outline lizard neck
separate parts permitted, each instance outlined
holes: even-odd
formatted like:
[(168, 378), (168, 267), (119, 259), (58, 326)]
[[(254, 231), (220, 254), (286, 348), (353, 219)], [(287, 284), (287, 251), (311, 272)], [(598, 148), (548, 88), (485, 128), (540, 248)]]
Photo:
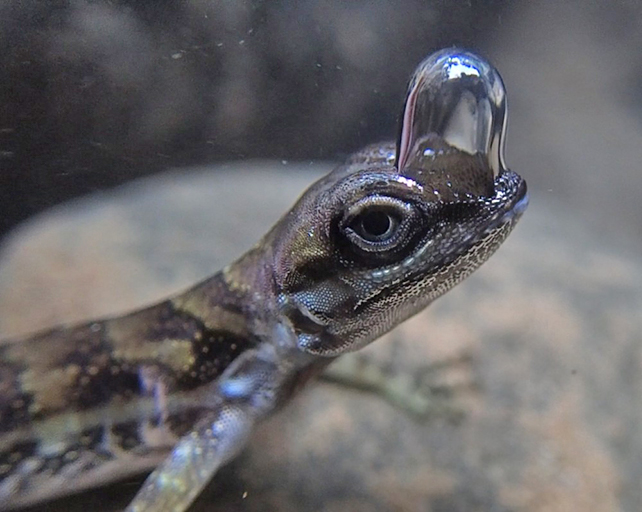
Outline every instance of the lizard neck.
[(269, 326), (278, 320), (275, 299), (275, 290), (273, 273), (268, 255), (269, 250), (260, 244), (218, 273), (172, 299), (171, 303), (179, 310), (196, 317), (208, 328), (229, 330), (247, 337), (263, 339), (269, 334)]
[(215, 349), (222, 352), (237, 350), (227, 358), (231, 366), (235, 358), (242, 359), (245, 353), (252, 352), (261, 358), (270, 361), (281, 389), (279, 393), (285, 399), (304, 383), (323, 369), (332, 359), (313, 356), (300, 349), (300, 330), (296, 321), (287, 314), (288, 310), (284, 308), (282, 294), (275, 280), (273, 238), (271, 233), (246, 254), (214, 276), (170, 301), (177, 310), (199, 319), (209, 331), (228, 331), (242, 339), (242, 351), (230, 344), (222, 344)]

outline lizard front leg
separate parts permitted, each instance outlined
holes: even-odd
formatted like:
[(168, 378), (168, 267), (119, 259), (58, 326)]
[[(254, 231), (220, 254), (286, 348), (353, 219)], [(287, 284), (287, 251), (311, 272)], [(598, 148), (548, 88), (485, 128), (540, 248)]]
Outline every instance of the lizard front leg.
[(202, 417), (191, 432), (181, 438), (165, 461), (149, 476), (136, 496), (127, 508), (126, 512), (178, 512), (186, 510), (211, 479), (221, 465), (233, 458), (244, 446), (255, 422), (254, 417), (244, 408), (237, 405), (222, 404), (218, 410), (209, 412)]
[(256, 422), (271, 412), (279, 403), (283, 389), (284, 360), (278, 360), (272, 346), (265, 344), (256, 349), (248, 351), (235, 360), (213, 387), (210, 402), (196, 421), (192, 430), (182, 437), (165, 460), (146, 480), (141, 489), (127, 508), (126, 512), (181, 512), (187, 509), (221, 466), (236, 456), (245, 445)]
[(347, 388), (374, 394), (419, 421), (440, 418), (455, 422), (462, 419), (464, 412), (456, 397), (477, 388), (470, 371), (471, 358), (470, 354), (464, 354), (418, 367), (404, 367), (402, 371), (395, 371), (388, 364), (357, 353), (343, 356), (327, 368), (321, 377), (325, 381)]

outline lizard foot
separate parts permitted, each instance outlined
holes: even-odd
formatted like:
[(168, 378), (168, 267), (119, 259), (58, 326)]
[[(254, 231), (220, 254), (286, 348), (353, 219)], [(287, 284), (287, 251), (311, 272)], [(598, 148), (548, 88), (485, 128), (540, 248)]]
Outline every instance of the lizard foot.
[(340, 358), (327, 369), (322, 376), (323, 380), (346, 387), (375, 394), (420, 422), (440, 418), (456, 423), (462, 420), (465, 415), (464, 408), (458, 402), (458, 396), (476, 390), (477, 386), (471, 376), (472, 357), (468, 352), (457, 356), (439, 361), (413, 369), (393, 370), (391, 366), (379, 362), (360, 354), (349, 354)]

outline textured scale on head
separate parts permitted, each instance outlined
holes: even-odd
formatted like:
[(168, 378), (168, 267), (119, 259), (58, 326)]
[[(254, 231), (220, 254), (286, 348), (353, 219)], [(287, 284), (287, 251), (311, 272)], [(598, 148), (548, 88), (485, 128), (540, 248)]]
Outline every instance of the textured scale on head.
[(293, 325), (301, 349), (317, 355), (332, 356), (358, 349), (416, 313), (479, 267), (502, 244), (528, 203), (525, 180), (504, 166), (503, 147), (506, 125), (505, 86), (496, 70), (474, 54), (450, 49), (433, 54), (419, 66), (410, 81), (397, 142), (370, 146), (352, 156), (347, 162), (311, 187), (279, 225), (271, 232), (276, 283), (280, 308)]

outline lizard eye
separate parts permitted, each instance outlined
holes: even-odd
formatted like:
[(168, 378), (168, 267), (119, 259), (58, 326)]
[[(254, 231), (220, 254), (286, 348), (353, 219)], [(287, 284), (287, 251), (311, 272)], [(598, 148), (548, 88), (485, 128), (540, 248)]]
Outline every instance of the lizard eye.
[(390, 238), (394, 235), (401, 221), (396, 212), (382, 208), (372, 207), (363, 212), (362, 214), (358, 215), (351, 225), (352, 230), (360, 237), (369, 242), (380, 242)]
[(415, 207), (396, 198), (381, 196), (370, 196), (359, 201), (348, 209), (341, 224), (342, 229), (345, 236), (355, 249), (369, 253), (387, 253), (406, 245), (415, 229), (420, 216)]

